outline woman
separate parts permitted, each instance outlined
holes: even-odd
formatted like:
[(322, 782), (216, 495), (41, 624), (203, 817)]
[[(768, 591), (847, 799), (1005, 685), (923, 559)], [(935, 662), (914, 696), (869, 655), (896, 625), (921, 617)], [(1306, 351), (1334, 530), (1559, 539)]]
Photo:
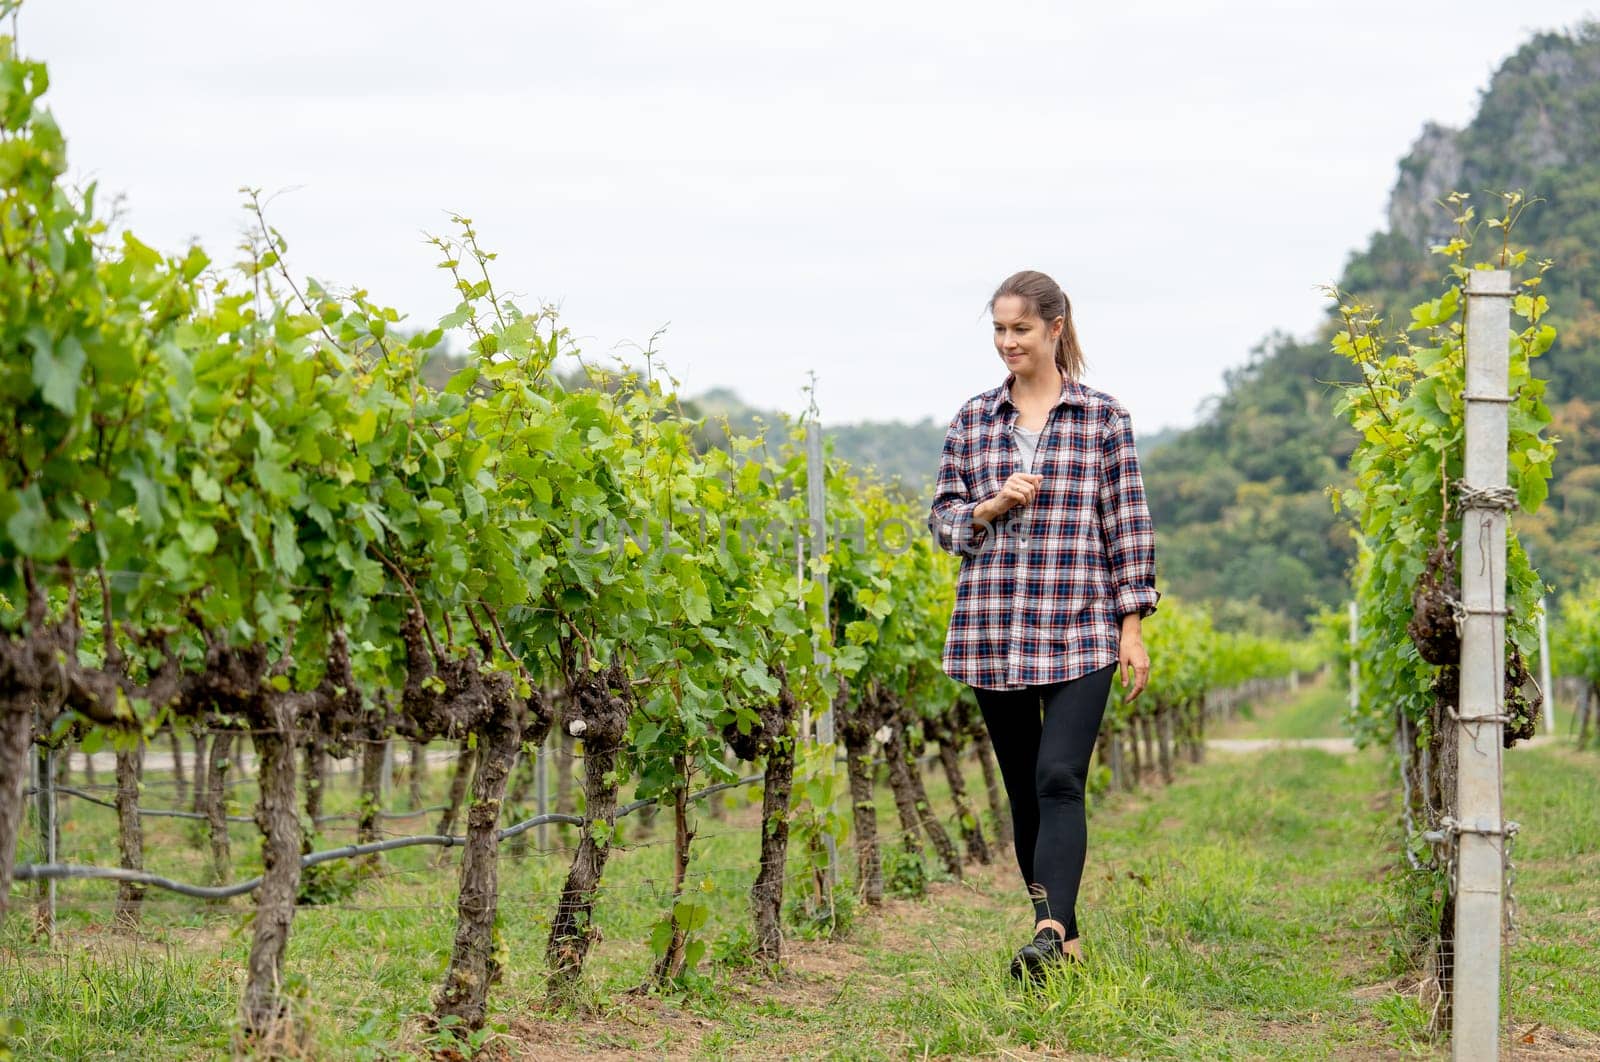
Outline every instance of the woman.
[(1114, 398), (1080, 383), (1084, 361), (1064, 291), (1046, 274), (1025, 270), (1007, 278), (990, 299), (995, 347), (1009, 373), (1003, 383), (968, 400), (952, 421), (944, 443), (929, 521), (940, 547), (963, 557), (942, 662), (947, 675), (972, 686), (997, 756), (1012, 810), (1017, 861), (1034, 906), (1036, 935), (1011, 961), (1012, 977), (1035, 976), (1052, 963), (1082, 961), (1075, 909), (1087, 841), (1084, 795), (1087, 768), (1117, 669), (1131, 701), (1146, 687), (1150, 666), (1140, 622), (1156, 609), (1154, 539), (1128, 413)]

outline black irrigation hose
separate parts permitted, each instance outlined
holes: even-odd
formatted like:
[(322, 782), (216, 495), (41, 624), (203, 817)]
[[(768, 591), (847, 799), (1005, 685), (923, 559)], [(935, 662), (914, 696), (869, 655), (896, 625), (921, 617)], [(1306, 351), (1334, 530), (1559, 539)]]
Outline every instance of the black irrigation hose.
[(195, 898), (206, 899), (224, 899), (252, 891), (262, 885), (263, 877), (257, 877), (233, 886), (208, 887), (196, 886), (140, 871), (73, 864), (21, 864), (14, 869), (14, 880), (79, 879), (97, 879), (121, 881), (164, 889)]
[[(260, 876), (227, 886), (198, 886), (141, 871), (72, 864), (20, 864), (14, 870), (14, 880), (79, 879), (113, 880), (159, 888), (200, 899), (218, 900), (246, 894), (260, 887), (264, 879)], [(314, 852), (301, 857), (302, 869), (328, 862), (420, 845), (430, 845), (448, 848), (465, 845), (466, 837), (458, 835), (417, 835)], [(496, 841), (500, 842), (547, 823), (561, 823), (583, 826), (587, 820), (581, 816), (549, 812), (496, 831)], [(717, 792), (761, 780), (765, 775), (756, 774), (731, 782), (718, 783), (690, 795), (690, 800), (697, 800)], [(632, 802), (616, 811), (619, 818), (657, 802), (652, 798)]]

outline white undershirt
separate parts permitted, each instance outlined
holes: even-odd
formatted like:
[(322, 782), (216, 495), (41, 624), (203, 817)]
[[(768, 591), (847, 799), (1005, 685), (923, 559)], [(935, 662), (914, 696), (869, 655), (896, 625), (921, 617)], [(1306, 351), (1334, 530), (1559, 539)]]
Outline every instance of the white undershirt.
[(1016, 423), (1013, 428), (1014, 437), (1022, 457), (1022, 470), (1032, 473), (1038, 443), (1042, 429), (1027, 429)]

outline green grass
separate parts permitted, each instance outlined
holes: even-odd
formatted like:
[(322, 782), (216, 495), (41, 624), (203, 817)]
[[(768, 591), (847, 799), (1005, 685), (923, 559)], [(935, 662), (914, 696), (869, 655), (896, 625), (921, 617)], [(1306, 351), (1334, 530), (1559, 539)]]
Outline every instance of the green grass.
[(1522, 826), (1513, 844), (1512, 859), (1517, 868), (1512, 890), (1518, 906), (1519, 942), (1509, 951), (1507, 1002), (1518, 1025), (1539, 1022), (1558, 1028), (1600, 1029), (1600, 917), (1600, 798), (1600, 754), (1555, 747), (1510, 754), (1505, 798), (1506, 814)]
[[(954, 883), (935, 871), (929, 896), (859, 913), (845, 940), (791, 940), (788, 976), (770, 983), (737, 962), (756, 850), (753, 807), (741, 804), (722, 822), (702, 816), (689, 880), (711, 900), (713, 915), (704, 932), (727, 962), (708, 965), (691, 989), (665, 999), (626, 994), (646, 978), (651, 958), (646, 941), (670, 886), (668, 821), (614, 856), (596, 917), (604, 936), (591, 955), (586, 1003), (553, 1013), (543, 1010), (542, 943), (566, 861), (562, 852), (503, 861), (501, 924), (511, 966), (491, 997), (490, 1057), (580, 1057), (603, 1050), (644, 1057), (823, 1057), (875, 1059), (1079, 1053), (1106, 1057), (1246, 1059), (1439, 1055), (1391, 946), (1395, 851), (1385, 763), (1377, 756), (1282, 750), (1190, 767), (1167, 790), (1096, 800), (1080, 915), (1088, 968), (1027, 991), (1005, 977), (1009, 956), (1030, 934), (1030, 912), (1011, 855)], [(0, 1002), (24, 1026), (18, 1057), (195, 1059), (228, 1055), (248, 938), (243, 904), (217, 908), (152, 893), (144, 929), (135, 936), (109, 930), (110, 884), (62, 883), (62, 931), (54, 951), (28, 940), (27, 901), (0, 931)], [(289, 955), (290, 991), (309, 1032), (309, 1058), (425, 1058), (429, 1040), (417, 1022), (443, 972), (454, 924), (453, 865), (434, 868), (432, 849), (395, 854), (347, 900), (298, 912)], [(1600, 1027), (1599, 934), (1592, 913), (1600, 904), (1599, 756), (1543, 747), (1508, 755), (1507, 812), (1523, 824), (1516, 848), (1521, 940), (1510, 952), (1507, 998), (1518, 1029), (1542, 1021), (1541, 1038)], [(75, 806), (62, 849), (70, 859), (112, 863), (113, 814)], [(149, 866), (193, 879), (201, 862), (180, 823), (150, 820)], [(235, 838), (240, 874), (255, 860), (247, 826)], [(348, 787), (329, 795), (335, 809), (352, 801)], [(948, 808), (943, 787), (930, 776), (936, 806)], [(895, 821), (884, 793), (880, 823)]]
[(1218, 728), (1213, 736), (1233, 738), (1294, 739), (1341, 737), (1347, 736), (1342, 723), (1346, 710), (1346, 691), (1339, 685), (1324, 677), (1307, 684), (1296, 694), (1262, 704), (1244, 706), (1236, 718)]
[[(1542, 708), (1539, 718), (1537, 734), (1542, 735), (1549, 733), (1569, 744), (1575, 742), (1577, 731), (1577, 710), (1579, 706), (1575, 701), (1558, 697), (1554, 705), (1553, 712), (1554, 726), (1547, 729)], [(1593, 729), (1591, 724), (1591, 741)]]

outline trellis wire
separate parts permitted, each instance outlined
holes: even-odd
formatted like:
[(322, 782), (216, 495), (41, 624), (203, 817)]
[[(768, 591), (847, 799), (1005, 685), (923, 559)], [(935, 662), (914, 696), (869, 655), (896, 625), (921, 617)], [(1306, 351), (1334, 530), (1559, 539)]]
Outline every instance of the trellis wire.
[(1400, 776), (1403, 794), (1403, 815), (1405, 834), (1403, 849), (1408, 863), (1412, 870), (1422, 870), (1422, 865), (1412, 848), (1412, 842), (1418, 835), (1413, 809), (1413, 782), (1410, 769), (1410, 752), (1415, 744), (1414, 737), (1407, 741), (1407, 720), (1402, 710), (1397, 710), (1396, 737)]
[[(133, 883), (162, 889), (199, 899), (218, 900), (246, 894), (260, 887), (264, 880), (263, 875), (225, 886), (200, 886), (141, 871), (74, 864), (20, 864), (14, 871), (15, 880), (99, 879)], [(466, 844), (466, 836), (435, 834), (409, 836), (346, 846), (307, 854), (301, 858), (301, 868), (305, 869), (328, 862), (416, 846), (458, 847)], [(582, 816), (548, 812), (495, 831), (496, 844), (507, 840), (545, 823), (564, 823), (584, 827), (592, 820)], [(707, 787), (690, 795), (689, 799), (698, 800), (717, 792), (763, 780), (763, 773)], [(615, 814), (619, 818), (656, 803), (654, 798), (646, 798), (621, 806)]]
[[(141, 806), (135, 810), (142, 817), (167, 817), (189, 820), (210, 821), (210, 816), (204, 813), (160, 808), (148, 808)], [(379, 819), (398, 819), (411, 818), (446, 810), (447, 805), (433, 805), (427, 807), (402, 811), (381, 810), (374, 813)], [(75, 787), (55, 786), (53, 791), (59, 795), (67, 795), (103, 807), (115, 810), (116, 804), (81, 791)], [(314, 821), (318, 824), (361, 817), (361, 812), (352, 811), (317, 816)], [(225, 822), (254, 824), (256, 820), (252, 816), (224, 815)], [(24, 796), (33, 795), (43, 791), (35, 787), (29, 787), (24, 790)]]
[[(87, 790), (114, 792), (120, 787), (111, 783), (85, 783), (70, 786), (56, 785), (54, 791), (114, 810), (115, 803), (92, 795)], [(208, 816), (203, 813), (187, 812), (175, 809), (156, 809), (141, 807), (137, 810), (141, 816), (168, 817), (208, 821)], [(434, 805), (428, 807), (403, 811), (380, 811), (376, 813), (379, 818), (407, 818), (446, 810), (446, 805)], [(314, 822), (321, 823), (359, 817), (361, 812), (351, 811), (318, 816)], [(175, 780), (140, 778), (141, 790), (155, 787), (176, 787)], [(224, 786), (256, 786), (256, 779), (247, 776), (223, 781)], [(442, 750), (437, 763), (454, 763), (460, 759), (459, 753)], [(938, 754), (932, 753), (916, 757), (918, 764), (928, 766), (938, 762)], [(228, 822), (255, 823), (254, 818), (247, 816), (226, 816)], [(23, 790), (24, 797), (41, 793), (39, 787), (30, 785)], [(882, 756), (871, 759), (871, 766), (878, 767), (889, 762)], [(584, 755), (574, 752), (573, 761), (581, 762)], [(848, 758), (840, 755), (834, 762), (844, 764)], [(649, 798), (639, 803), (654, 803)], [(705, 792), (717, 791), (713, 787)]]

